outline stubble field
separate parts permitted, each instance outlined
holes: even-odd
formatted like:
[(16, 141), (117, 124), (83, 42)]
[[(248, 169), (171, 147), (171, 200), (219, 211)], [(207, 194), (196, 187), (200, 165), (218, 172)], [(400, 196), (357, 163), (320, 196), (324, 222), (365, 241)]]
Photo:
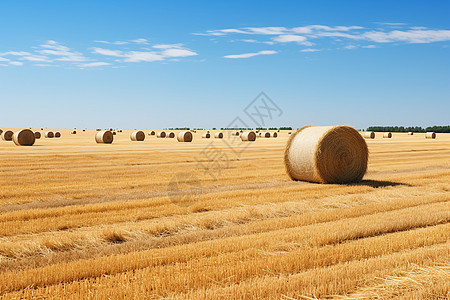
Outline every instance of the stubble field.
[(147, 134), (144, 142), (131, 142), (129, 129), (117, 134), (112, 145), (95, 144), (95, 130), (77, 131), (76, 136), (63, 128), (59, 139), (39, 139), (33, 147), (17, 147), (12, 142), (0, 141), (0, 297), (6, 299), (35, 298), (94, 299), (122, 298), (139, 299), (247, 299), (264, 298), (279, 299), (346, 298), (447, 299), (450, 295), (450, 134), (438, 134), (435, 140), (425, 139), (424, 134), (393, 133), (393, 139), (383, 139), (379, 132), (375, 140), (367, 140), (370, 153), (368, 171), (362, 183), (349, 185), (331, 185), (291, 181), (286, 174), (283, 162), (284, 148), (288, 138), (287, 132), (281, 132), (278, 138), (259, 138), (253, 143), (238, 143), (226, 133), (224, 139), (201, 139), (202, 132), (196, 132), (193, 143), (180, 143), (175, 139), (160, 139)]

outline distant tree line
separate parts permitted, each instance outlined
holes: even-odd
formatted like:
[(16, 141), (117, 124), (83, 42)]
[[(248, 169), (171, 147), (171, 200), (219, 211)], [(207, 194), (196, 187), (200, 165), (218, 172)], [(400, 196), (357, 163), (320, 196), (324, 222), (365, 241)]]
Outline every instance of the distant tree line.
[(413, 127), (395, 126), (371, 126), (366, 129), (366, 131), (387, 132), (423, 132), (421, 133), (427, 132), (446, 133), (450, 133), (450, 127), (449, 125), (447, 126), (431, 126), (424, 128), (417, 126)]

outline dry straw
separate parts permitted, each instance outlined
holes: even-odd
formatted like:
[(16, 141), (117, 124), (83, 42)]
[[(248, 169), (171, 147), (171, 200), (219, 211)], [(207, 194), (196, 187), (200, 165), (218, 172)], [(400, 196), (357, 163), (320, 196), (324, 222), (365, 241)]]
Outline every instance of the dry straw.
[(167, 138), (175, 138), (175, 133), (173, 132), (169, 132), (166, 137)]
[(45, 133), (45, 138), (53, 138), (54, 137), (54, 133), (51, 131), (49, 131)]
[(202, 136), (202, 138), (208, 138), (209, 140), (210, 136), (210, 133), (204, 133)]
[(61, 133), (59, 132), (55, 132), (54, 137), (57, 138), (61, 137)]
[(4, 131), (0, 129), (0, 136), (3, 132)]
[(409, 132), (406, 134), (411, 135), (415, 134), (413, 133), (415, 132)]
[(135, 131), (131, 133), (130, 138), (133, 141), (144, 141), (145, 139), (145, 133), (142, 131)]
[(35, 132), (34, 133), (36, 139), (40, 139), (41, 137), (41, 133), (37, 131)]
[(71, 134), (77, 134), (77, 131), (75, 129), (74, 132), (73, 130)]
[(436, 133), (434, 132), (426, 132), (425, 137), (425, 138), (430, 139), (435, 139), (436, 137)]
[(223, 137), (223, 133), (221, 132), (216, 132), (214, 135), (215, 138), (219, 138), (222, 139)]
[(110, 144), (113, 142), (113, 133), (110, 131), (100, 131), (96, 133), (95, 139), (97, 143), (101, 143)]
[(35, 136), (34, 132), (28, 129), (23, 129), (19, 131), (18, 130), (15, 134), (14, 132), (13, 139), (14, 143), (18, 146), (32, 146), (35, 142)]
[(372, 130), (371, 132), (364, 132), (364, 138), (370, 139), (374, 139), (375, 138), (375, 134)]
[(386, 132), (383, 134), (383, 138), (392, 138), (392, 133), (390, 132)]
[(256, 139), (256, 133), (252, 131), (245, 131), (247, 132), (243, 132), (240, 137), (241, 137), (242, 142), (243, 141), (255, 141)]
[(191, 142), (193, 138), (193, 137), (192, 133), (189, 131), (182, 131), (178, 133), (177, 138), (178, 142)]
[(272, 136), (273, 138), (277, 138), (278, 134), (277, 132), (273, 132)]
[(348, 183), (360, 181), (363, 177), (367, 169), (368, 153), (367, 144), (360, 134), (354, 128), (347, 126), (305, 126), (290, 136), (285, 151), (284, 161), (288, 175), (294, 180), (299, 180), (322, 183)]
[(9, 130), (7, 130), (2, 132), (1, 137), (4, 141), (11, 141), (13, 137), (13, 132)]
[(166, 133), (163, 131), (157, 133), (157, 138), (165, 138), (166, 137)]
[(261, 132), (260, 131), (259, 136), (265, 138), (270, 138), (271, 135), (270, 132)]
[(150, 130), (149, 135), (156, 135), (155, 131), (151, 131)]

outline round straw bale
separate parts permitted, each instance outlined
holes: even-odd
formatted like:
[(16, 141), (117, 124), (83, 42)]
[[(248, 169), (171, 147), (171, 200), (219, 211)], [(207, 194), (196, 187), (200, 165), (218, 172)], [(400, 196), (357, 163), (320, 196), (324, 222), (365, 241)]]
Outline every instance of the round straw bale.
[(409, 132), (406, 134), (411, 135), (415, 134), (413, 133), (415, 132)]
[(41, 137), (41, 133), (37, 131), (35, 132), (34, 133), (36, 139), (40, 139)]
[(4, 131), (0, 129), (0, 136), (3, 132)]
[(77, 131), (75, 129), (74, 132), (73, 130), (71, 134), (77, 134)]
[(215, 138), (219, 138), (222, 139), (223, 137), (223, 133), (221, 132), (216, 132), (214, 135)]
[(364, 138), (373, 139), (375, 138), (375, 133), (372, 131), (368, 132), (364, 132)]
[(110, 131), (100, 131), (96, 133), (95, 138), (96, 142), (99, 143), (111, 144), (113, 141), (113, 133)]
[(116, 135), (116, 133), (117, 132), (113, 131), (113, 135)]
[(270, 132), (260, 132), (259, 135), (260, 137), (269, 138), (270, 138), (271, 135)]
[(290, 136), (285, 151), (284, 161), (288, 175), (294, 180), (299, 180), (322, 183), (347, 183), (360, 181), (363, 177), (367, 169), (368, 153), (367, 144), (360, 134), (354, 128), (347, 126), (305, 126)]
[(156, 135), (155, 131), (151, 131), (150, 130), (149, 135)]
[(436, 133), (434, 132), (426, 132), (425, 137), (425, 138), (430, 139), (435, 139), (436, 137)]
[(49, 131), (45, 133), (45, 138), (53, 138), (54, 137), (54, 133), (51, 131)]
[(173, 132), (169, 132), (166, 136), (166, 138), (175, 138), (175, 133)]
[(131, 133), (130, 138), (133, 141), (144, 141), (145, 139), (145, 133), (142, 131), (135, 131)]
[(232, 135), (239, 136), (241, 134), (239, 133), (241, 132), (237, 131)]
[(163, 131), (157, 133), (157, 138), (165, 138), (166, 137), (166, 133)]
[(13, 132), (9, 130), (5, 130), (7, 131), (2, 132), (1, 136), (4, 141), (11, 141), (13, 137)]
[(240, 136), (241, 140), (244, 141), (255, 141), (256, 139), (256, 133), (252, 131), (245, 131), (247, 132), (243, 132)]
[(177, 138), (178, 142), (191, 142), (193, 138), (193, 137), (192, 133), (189, 131), (182, 131), (178, 133)]
[(383, 138), (392, 138), (392, 133), (390, 132), (386, 132), (383, 134)]
[(22, 129), (13, 134), (13, 139), (14, 143), (18, 146), (32, 146), (35, 142), (35, 136), (34, 132), (28, 129)]
[(210, 133), (204, 133), (202, 136), (202, 138), (208, 138), (209, 140), (210, 136)]
[(272, 137), (277, 138), (278, 134), (279, 133), (275, 132), (272, 134)]
[(54, 137), (57, 138), (61, 137), (61, 133), (59, 132), (55, 132)]

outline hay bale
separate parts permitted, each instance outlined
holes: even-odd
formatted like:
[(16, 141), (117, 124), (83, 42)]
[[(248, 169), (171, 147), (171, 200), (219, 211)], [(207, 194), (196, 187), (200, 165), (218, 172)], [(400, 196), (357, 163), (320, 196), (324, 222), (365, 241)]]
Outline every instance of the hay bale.
[(78, 131), (74, 130), (70, 133), (73, 134), (77, 134), (77, 132)]
[(117, 132), (113, 131), (113, 135), (116, 135), (116, 133)]
[(177, 138), (178, 142), (191, 142), (193, 138), (193, 137), (192, 133), (189, 131), (182, 131), (178, 133)]
[(173, 132), (169, 132), (166, 136), (166, 138), (175, 138), (175, 133)]
[(415, 134), (413, 133), (415, 132), (409, 132), (406, 134), (411, 135)]
[(156, 135), (155, 131), (151, 131), (150, 130), (149, 135), (154, 136), (152, 135)]
[(130, 138), (133, 141), (144, 141), (145, 139), (145, 133), (142, 131), (135, 131), (131, 133)]
[(96, 142), (98, 143), (111, 144), (113, 141), (113, 133), (110, 131), (100, 131), (96, 133), (95, 138)]
[(51, 131), (49, 131), (44, 134), (45, 138), (54, 138), (54, 133)]
[(372, 130), (371, 132), (364, 132), (364, 138), (370, 139), (374, 139), (375, 138), (375, 134)]
[(284, 161), (288, 175), (294, 180), (300, 180), (321, 183), (347, 183), (360, 181), (363, 177), (367, 169), (368, 153), (367, 144), (360, 134), (354, 128), (347, 126), (306, 126), (301, 128), (289, 138), (285, 151)]
[(386, 132), (383, 134), (383, 138), (392, 138), (392, 133), (390, 132)]
[(4, 141), (11, 141), (13, 137), (13, 132), (9, 130), (7, 130), (2, 132), (1, 137)]
[(256, 139), (256, 133), (252, 131), (245, 131), (247, 132), (243, 132), (240, 136), (241, 140), (244, 141), (255, 141)]
[(13, 134), (13, 139), (14, 143), (18, 146), (32, 146), (35, 142), (36, 138), (34, 132), (28, 129), (22, 129)]
[(436, 133), (434, 132), (426, 132), (425, 137), (427, 139), (435, 139), (436, 137)]
[(222, 139), (223, 137), (223, 133), (221, 132), (216, 132), (214, 135), (215, 139), (216, 138)]
[(278, 134), (277, 132), (274, 132), (272, 135), (273, 138), (277, 138)]
[(85, 132), (87, 130), (84, 129), (81, 131)]
[(34, 131), (35, 139), (40, 139), (41, 137), (41, 133), (37, 131), (35, 133)]
[(202, 136), (202, 138), (206, 138), (209, 139), (210, 137), (210, 133), (204, 133)]
[(260, 132), (259, 135), (260, 137), (269, 138), (270, 138), (271, 135), (270, 132)]
[(157, 138), (165, 138), (166, 137), (166, 133), (163, 131), (157, 133)]
[(3, 132), (4, 131), (0, 129), (0, 136)]
[(61, 137), (61, 133), (59, 132), (55, 132), (54, 137), (56, 138), (60, 138)]

